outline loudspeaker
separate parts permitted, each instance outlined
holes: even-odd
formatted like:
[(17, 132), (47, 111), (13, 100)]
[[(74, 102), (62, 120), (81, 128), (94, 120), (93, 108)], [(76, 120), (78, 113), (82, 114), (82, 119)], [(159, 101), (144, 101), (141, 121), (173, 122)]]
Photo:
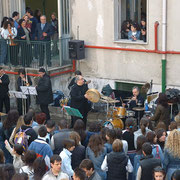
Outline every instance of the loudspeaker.
[(85, 58), (85, 54), (84, 41), (80, 40), (73, 40), (69, 41), (69, 58), (74, 60), (78, 60), (83, 59)]

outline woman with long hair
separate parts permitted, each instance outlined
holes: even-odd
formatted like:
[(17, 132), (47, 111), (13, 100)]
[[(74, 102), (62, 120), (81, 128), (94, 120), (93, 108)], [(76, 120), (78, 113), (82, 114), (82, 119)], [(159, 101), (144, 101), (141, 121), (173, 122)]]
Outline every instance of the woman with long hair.
[(105, 180), (106, 178), (106, 172), (102, 171), (101, 169), (101, 165), (107, 153), (106, 148), (104, 146), (101, 136), (97, 134), (93, 135), (90, 138), (88, 146), (86, 149), (86, 158), (90, 159), (93, 162), (94, 166), (94, 167), (96, 171), (102, 178), (102, 180)]
[(154, 116), (150, 118), (151, 121), (155, 121), (156, 123), (157, 125), (158, 123), (159, 122), (164, 122), (166, 126), (166, 130), (167, 130), (170, 123), (170, 115), (168, 101), (166, 94), (162, 93), (159, 94), (157, 109), (156, 107), (156, 110)]
[(163, 128), (159, 128), (158, 130), (157, 128), (155, 132), (157, 136), (157, 144), (159, 144), (163, 152), (164, 148), (167, 134), (165, 130)]
[(166, 145), (165, 143), (164, 156), (163, 167), (164, 167), (167, 173), (168, 180), (170, 180), (173, 173), (176, 169), (179, 169), (180, 165), (180, 131), (176, 130), (171, 131), (168, 137), (167, 138)]

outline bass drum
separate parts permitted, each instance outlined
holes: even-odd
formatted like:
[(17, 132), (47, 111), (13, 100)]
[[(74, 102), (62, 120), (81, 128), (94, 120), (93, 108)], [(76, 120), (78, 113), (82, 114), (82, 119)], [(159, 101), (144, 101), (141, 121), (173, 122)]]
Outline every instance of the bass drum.
[(110, 129), (117, 128), (123, 129), (124, 128), (124, 124), (122, 120), (120, 118), (116, 118), (117, 119), (110, 120), (108, 120), (104, 123), (104, 127), (106, 127)]

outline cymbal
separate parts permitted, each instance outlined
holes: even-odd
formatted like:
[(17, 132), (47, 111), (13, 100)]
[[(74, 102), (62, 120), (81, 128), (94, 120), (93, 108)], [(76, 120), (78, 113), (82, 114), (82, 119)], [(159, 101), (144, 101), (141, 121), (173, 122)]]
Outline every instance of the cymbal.
[(146, 109), (143, 107), (136, 107), (132, 108), (134, 111), (144, 111)]
[(0, 111), (0, 118), (2, 116), (6, 116), (8, 114), (2, 113)]
[(109, 101), (114, 100), (112, 98), (107, 96), (101, 95), (101, 99), (108, 100)]
[(112, 100), (114, 99), (110, 100), (100, 99), (101, 102), (110, 103), (117, 103), (121, 101), (118, 100)]
[(123, 99), (123, 101), (130, 101), (132, 99), (130, 99), (126, 98), (128, 99)]

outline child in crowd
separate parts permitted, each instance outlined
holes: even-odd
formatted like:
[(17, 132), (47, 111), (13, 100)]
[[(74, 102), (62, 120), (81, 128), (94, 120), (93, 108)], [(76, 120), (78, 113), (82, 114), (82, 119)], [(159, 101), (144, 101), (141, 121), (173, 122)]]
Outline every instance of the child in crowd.
[(16, 171), (17, 172), (19, 172), (19, 170), (24, 164), (22, 160), (23, 152), (24, 150), (22, 145), (20, 144), (15, 144), (13, 148), (12, 149), (8, 141), (6, 140), (5, 139), (5, 144), (6, 148), (10, 153), (13, 157), (13, 164)]
[(165, 180), (166, 175), (165, 171), (162, 167), (158, 166), (159, 167), (154, 168), (154, 170), (153, 174), (154, 180)]

